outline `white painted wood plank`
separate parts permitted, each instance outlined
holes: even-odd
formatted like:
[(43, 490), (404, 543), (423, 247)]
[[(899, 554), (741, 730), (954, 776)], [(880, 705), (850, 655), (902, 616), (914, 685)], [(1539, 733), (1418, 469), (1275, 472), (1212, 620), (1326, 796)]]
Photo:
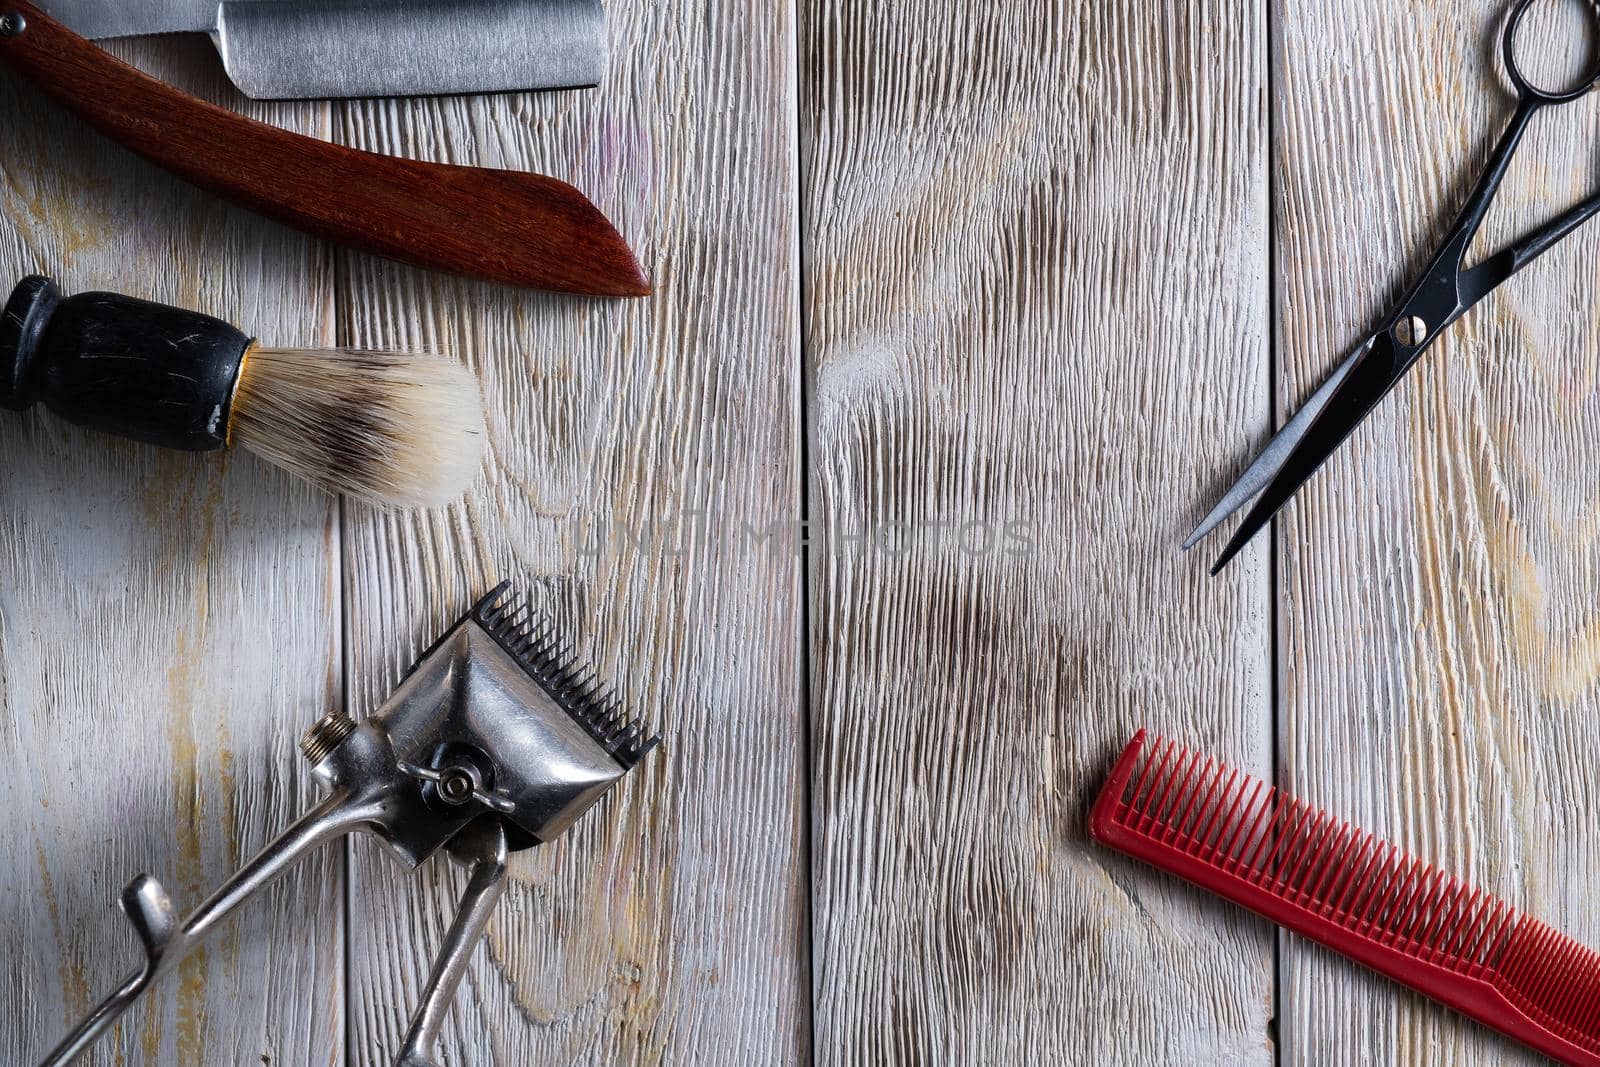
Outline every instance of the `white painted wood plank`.
[[(621, 304), (496, 289), (353, 257), (346, 264), (346, 342), (443, 348), (479, 370), (488, 394), (492, 457), (486, 477), (461, 506), (410, 519), (351, 510), (347, 529), (352, 707), (367, 712), (430, 639), (500, 576), (523, 577), (666, 740), (664, 747), (560, 843), (515, 857), (512, 884), (447, 1023), (445, 1062), (462, 1064), (779, 1063), (804, 1059), (808, 1009), (797, 559), (746, 543), (739, 530), (792, 519), (798, 507), (798, 400), (792, 20), (787, 5), (725, 0), (711, 5), (610, 5), (611, 69), (597, 92), (355, 105), (344, 112), (344, 137), (358, 145), (458, 162), (539, 170), (577, 183), (633, 238), (660, 291), (649, 300)], [(411, 877), (370, 846), (354, 850), (352, 1050), (357, 1064), (384, 1064), (398, 1042), (463, 881), (439, 863)], [(705, 513), (711, 535), (677, 556), (627, 543), (622, 533)]]
[[(1571, 239), (1450, 331), (1280, 520), (1283, 782), (1313, 801), (1461, 874), (1592, 944), (1600, 943), (1600, 913), (1590, 892), (1600, 850), (1590, 830), (1600, 791), (1593, 751), (1600, 668), (1593, 641), (1600, 567), (1592, 533), (1600, 487), (1592, 460), (1600, 424), (1596, 406), (1600, 229)], [(1281, 403), (1299, 399), (1373, 325), (1446, 228), (1514, 106), (1495, 62), (1505, 3), (1336, 5), (1280, 0), (1277, 50)], [(1504, 1064), (1539, 1061), (1496, 1035), (1293, 938), (1283, 944), (1284, 1063)], [(1592, 99), (1538, 121), (1477, 247), (1481, 257), (1594, 191), (1594, 135), (1600, 104)], [(1530, 43), (1544, 41), (1549, 71), (1576, 60), (1581, 33), (1547, 34), (1530, 25)], [(1580, 27), (1583, 4), (1549, 3), (1541, 10)]]
[[(1138, 4), (1009, 4), (816, 0), (803, 6), (802, 94), (812, 517), (832, 539), (812, 553), (816, 1040), (822, 1062), (1079, 1063), (1271, 1063), (1272, 960), (1268, 928), (1224, 904), (1089, 844), (1087, 809), (1120, 745), (1146, 723), (1260, 772), (1268, 763), (1270, 674), (1263, 552), (1216, 582), (1176, 548), (1220, 479), (1211, 460), (1266, 417), (1265, 8), (1184, 0)], [(999, 533), (1015, 522), (1030, 545), (998, 538), (987, 554), (959, 541), (963, 522)], [(903, 550), (866, 547), (851, 537), (899, 528), (923, 534)]]
[[(338, 692), (338, 556), (334, 502), (249, 458), (173, 454), (80, 431), (45, 413), (5, 414), (0, 430), (0, 812), (0, 1059), (5, 1064), (32, 1064), (136, 963), (136, 941), (114, 901), (125, 882), (142, 870), (159, 877), (182, 909), (194, 906), (311, 799), (293, 741)], [(330, 326), (331, 262), (315, 243), (188, 188), (97, 137), (6, 73), (0, 87), (0, 286), (36, 270), (52, 273), (69, 292), (106, 288), (207, 310), (285, 344), (326, 343)], [(131, 1065), (335, 1064), (343, 1060), (341, 878), (338, 856), (314, 860), (281, 887), (245, 909), (199, 953), (163, 982), (84, 1063)], [(213, 50), (199, 39), (117, 45), (115, 52), (192, 91), (302, 131), (326, 133), (326, 109), (316, 105), (251, 106), (225, 85)]]

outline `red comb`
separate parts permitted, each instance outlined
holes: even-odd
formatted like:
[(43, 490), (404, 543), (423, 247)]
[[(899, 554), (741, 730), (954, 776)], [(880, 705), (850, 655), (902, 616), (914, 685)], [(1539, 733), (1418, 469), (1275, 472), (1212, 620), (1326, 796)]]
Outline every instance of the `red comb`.
[(1125, 749), (1093, 809), (1090, 833), (1102, 843), (1179, 876), (1344, 955), (1562, 1062), (1600, 1067), (1600, 955), (1470, 885), (1245, 774), (1159, 738), (1148, 747), (1142, 730)]

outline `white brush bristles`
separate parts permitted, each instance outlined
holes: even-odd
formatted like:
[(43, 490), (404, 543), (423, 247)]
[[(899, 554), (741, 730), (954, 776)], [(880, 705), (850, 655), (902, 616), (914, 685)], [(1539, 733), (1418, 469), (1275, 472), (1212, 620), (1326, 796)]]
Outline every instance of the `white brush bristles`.
[(465, 492), (480, 467), (486, 436), (481, 393), (475, 375), (464, 365), (439, 357), (370, 351), (255, 348), (246, 357), (232, 406), (230, 441), (332, 492), (391, 506), (426, 507), (451, 503)]

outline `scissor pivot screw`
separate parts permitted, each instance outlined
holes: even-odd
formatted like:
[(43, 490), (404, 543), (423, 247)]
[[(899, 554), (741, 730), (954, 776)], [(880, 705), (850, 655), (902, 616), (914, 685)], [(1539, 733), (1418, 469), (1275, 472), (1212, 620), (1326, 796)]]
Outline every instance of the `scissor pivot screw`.
[(26, 30), (27, 24), (26, 20), (20, 12), (8, 12), (0, 15), (0, 37), (18, 37)]
[(1409, 347), (1415, 347), (1420, 345), (1428, 338), (1428, 324), (1419, 316), (1411, 316), (1402, 320), (1396, 325), (1394, 330), (1395, 338), (1402, 344)]

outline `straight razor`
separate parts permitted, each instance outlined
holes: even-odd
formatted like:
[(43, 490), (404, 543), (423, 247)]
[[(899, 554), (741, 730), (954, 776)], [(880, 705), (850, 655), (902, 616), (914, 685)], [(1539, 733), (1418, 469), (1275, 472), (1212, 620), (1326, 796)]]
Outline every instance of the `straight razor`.
[(0, 12), (0, 61), (104, 134), (190, 182), (320, 238), (414, 264), (501, 283), (590, 295), (645, 296), (651, 288), (630, 248), (605, 215), (576, 188), (555, 178), (522, 172), (427, 162), (367, 152), (283, 130), (189, 95), (129, 65), (75, 33), (26, 0), (5, 0)]

